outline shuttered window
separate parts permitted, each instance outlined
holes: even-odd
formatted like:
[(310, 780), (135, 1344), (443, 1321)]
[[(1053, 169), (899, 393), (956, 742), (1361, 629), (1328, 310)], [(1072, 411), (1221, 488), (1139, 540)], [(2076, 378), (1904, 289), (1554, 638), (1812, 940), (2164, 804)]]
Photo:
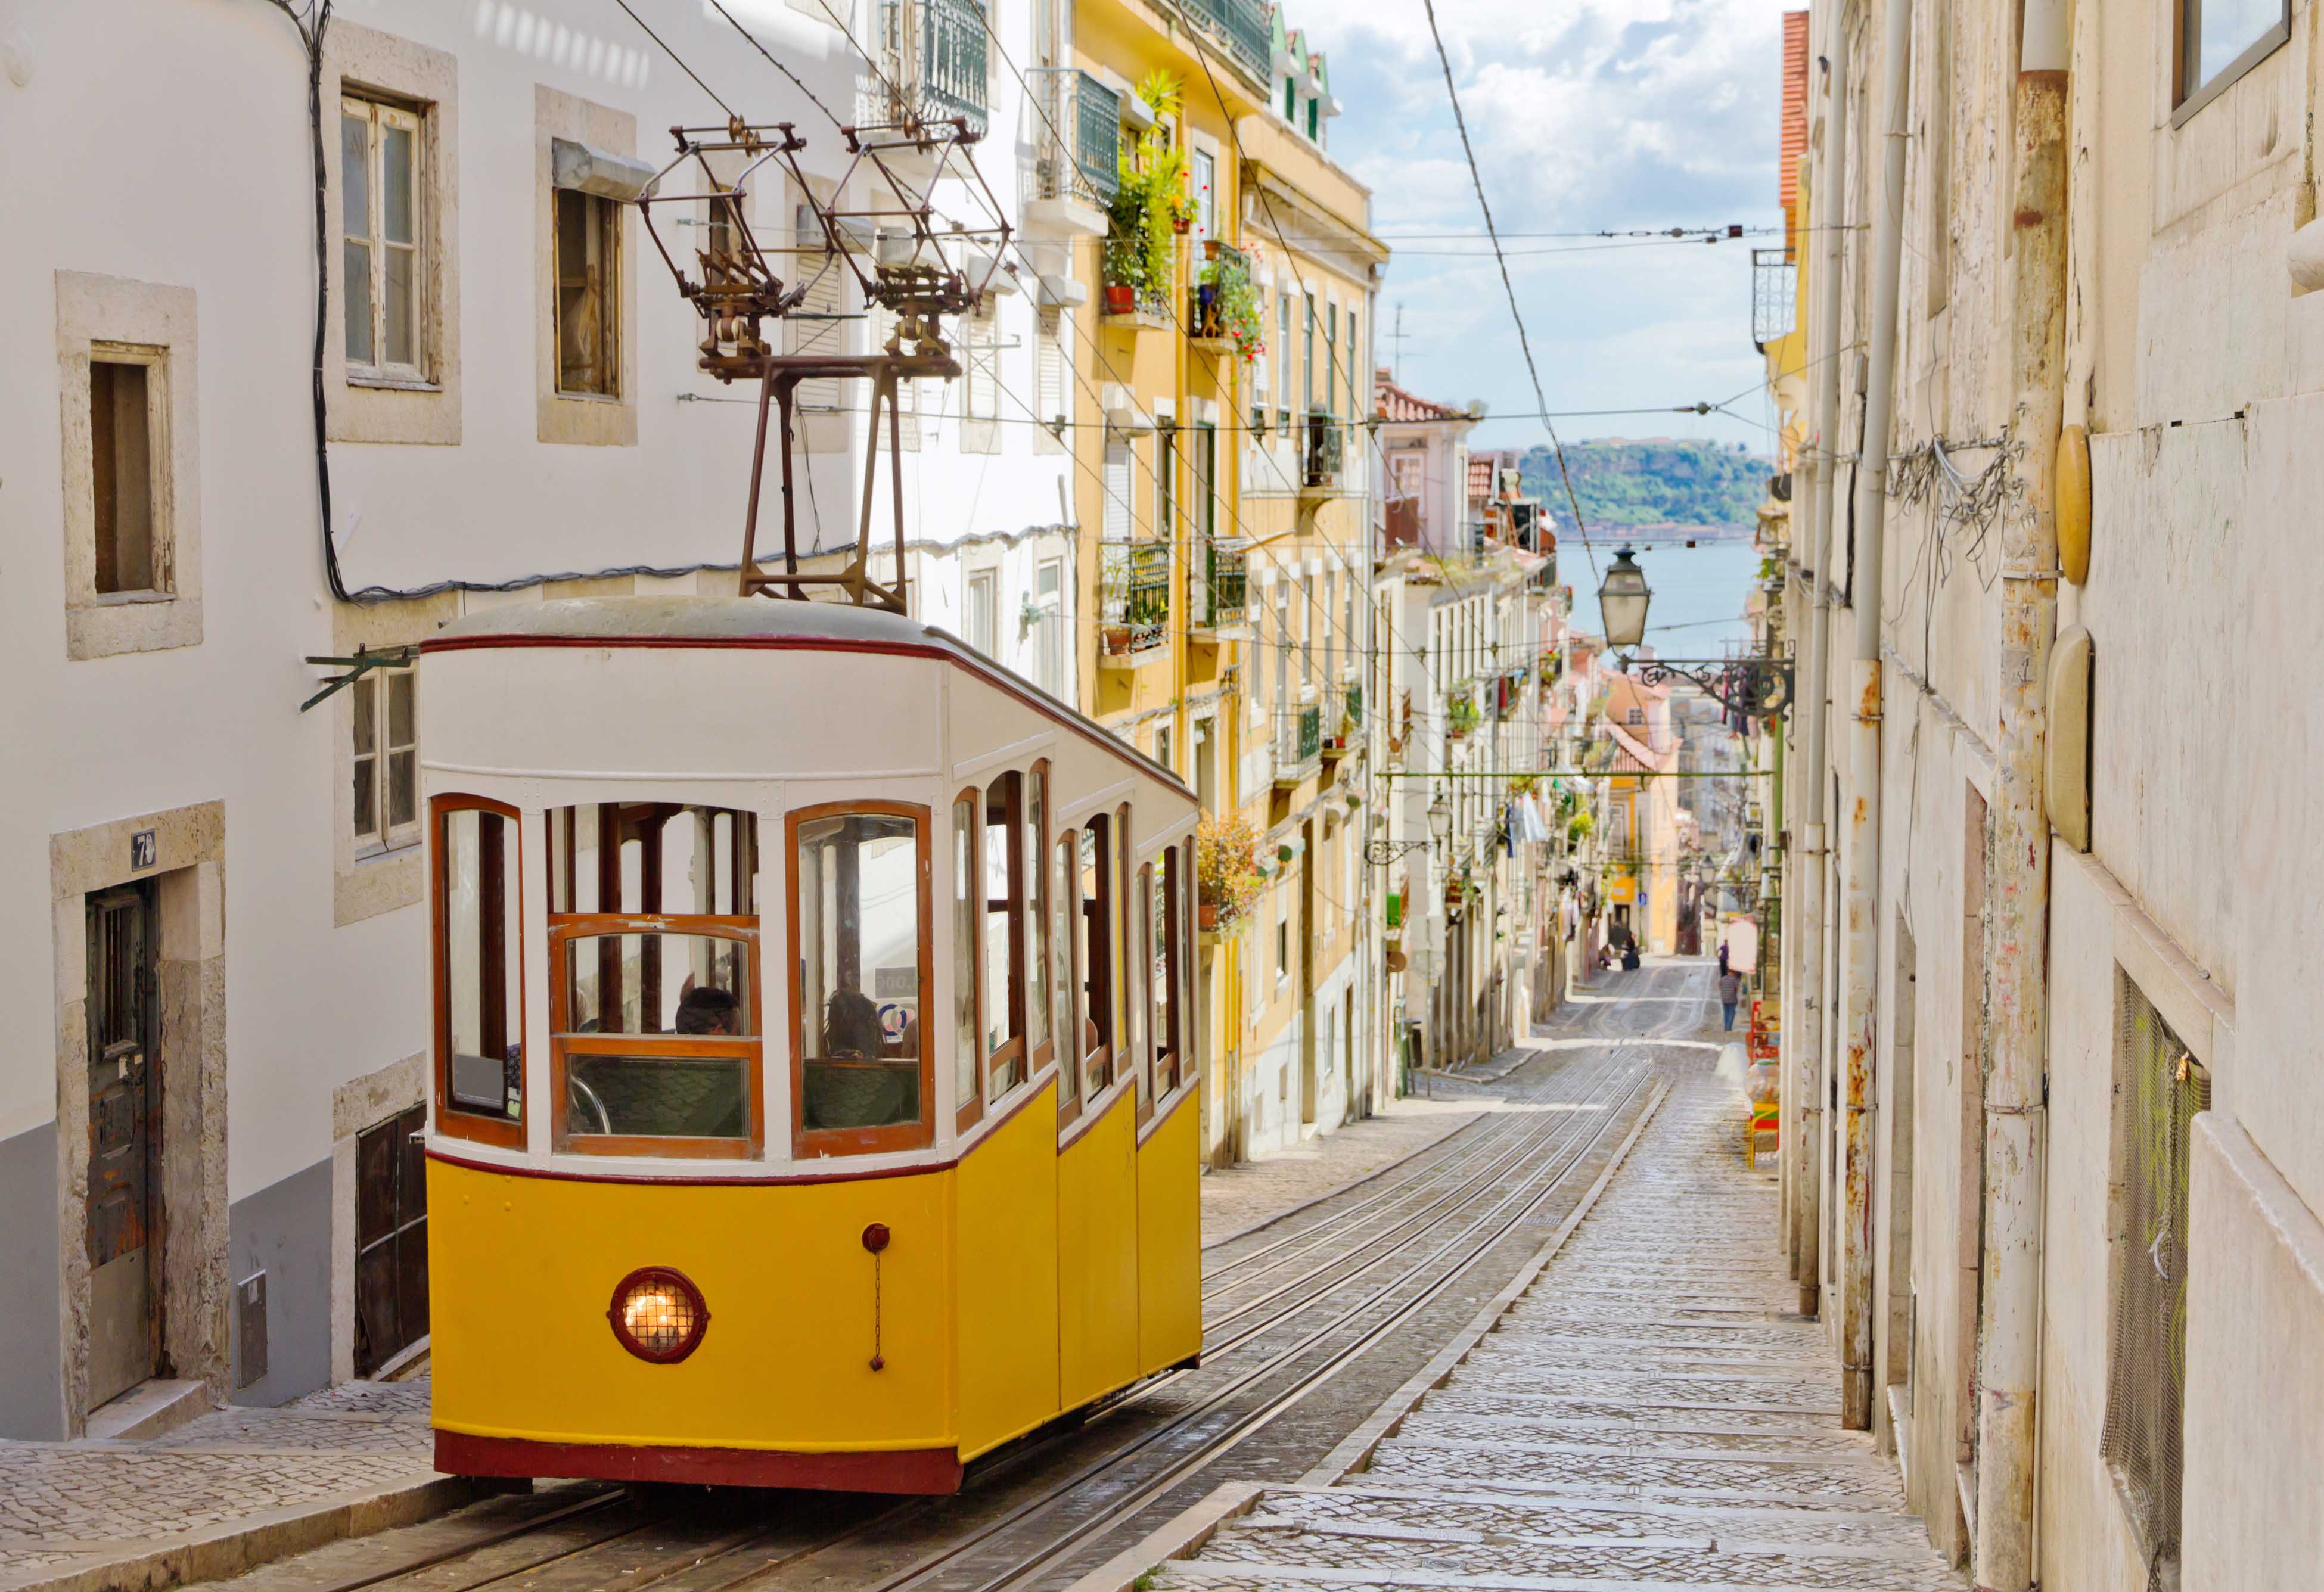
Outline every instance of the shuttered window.
[(1045, 421), (1062, 421), (1068, 418), (1065, 398), (1068, 368), (1065, 342), (1070, 331), (1065, 311), (1055, 307), (1039, 310), (1036, 336), (1036, 406), (1038, 418)]
[[(803, 252), (795, 256), (799, 280), (807, 289), (796, 314), (785, 318), (788, 354), (837, 355), (844, 353), (844, 321), (813, 317), (841, 315), (844, 306), (844, 284), (848, 273), (842, 261), (825, 250), (807, 251), (809, 244), (822, 241), (824, 235), (812, 207), (799, 204), (794, 210), (794, 238)], [(835, 410), (843, 403), (843, 385), (839, 378), (816, 378), (798, 383), (795, 400), (809, 413)]]
[(998, 418), (999, 358), (998, 316), (991, 299), (964, 317), (966, 373), (964, 419), (988, 420)]
[(1108, 541), (1128, 541), (1131, 535), (1132, 458), (1130, 442), (1124, 437), (1110, 437), (1105, 443), (1102, 475), (1103, 503), (1101, 536)]

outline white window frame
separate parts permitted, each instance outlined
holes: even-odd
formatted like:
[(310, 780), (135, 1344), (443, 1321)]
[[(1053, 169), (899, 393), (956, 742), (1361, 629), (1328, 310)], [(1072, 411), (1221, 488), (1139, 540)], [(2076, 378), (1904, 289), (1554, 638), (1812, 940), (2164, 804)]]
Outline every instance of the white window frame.
[(996, 661), (999, 639), (998, 569), (991, 566), (967, 571), (964, 584), (963, 637), (973, 649)]
[[(350, 685), (350, 742), (352, 778), (368, 783), (375, 827), (368, 835), (358, 829), (354, 832), (355, 851), (358, 860), (402, 851), (419, 843), (423, 834), (417, 762), (417, 677), (411, 667), (370, 669)], [(398, 824), (390, 819), (396, 758), (405, 758), (411, 785), (409, 819)], [(408, 681), (411, 708), (409, 741), (398, 741), (392, 737), (392, 683)], [(374, 745), (367, 752), (361, 744), (365, 708), (370, 709)], [(351, 825), (360, 824), (361, 803), (351, 805)]]
[[(427, 115), (421, 109), (362, 93), (344, 90), (341, 96), (341, 262), (343, 290), (351, 294), (345, 249), (356, 239), (348, 232), (345, 126), (349, 119), (364, 120), (368, 128), (365, 163), (366, 230), (361, 239), (368, 255), (372, 361), (359, 361), (348, 347), (346, 363), (348, 380), (377, 384), (429, 384), (433, 339), (428, 285), (430, 221)], [(396, 244), (384, 237), (384, 138), (382, 133), (386, 127), (399, 127), (411, 133), (411, 241)], [(407, 363), (385, 358), (386, 327), (384, 299), (387, 258), (390, 249), (407, 249), (410, 254), (413, 359)]]
[(1038, 612), (1036, 660), (1038, 684), (1052, 695), (1064, 699), (1066, 692), (1063, 598), (1065, 565), (1061, 558), (1040, 561), (1036, 571), (1036, 605)]

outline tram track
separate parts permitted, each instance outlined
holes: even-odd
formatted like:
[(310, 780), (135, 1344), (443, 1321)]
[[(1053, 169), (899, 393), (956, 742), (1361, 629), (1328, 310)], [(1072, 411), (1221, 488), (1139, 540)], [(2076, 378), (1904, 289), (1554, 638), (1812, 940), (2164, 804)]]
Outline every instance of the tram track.
[[(530, 1592), (786, 1592), (793, 1587), (847, 1587), (853, 1592), (996, 1592), (1064, 1568), (1336, 1380), (1485, 1265), (1501, 1242), (1543, 1211), (1631, 1118), (1653, 1076), (1650, 1046), (1682, 1031), (1702, 1001), (1683, 1001), (1649, 1032), (1609, 1032), (1624, 1002), (1616, 995), (1553, 1036), (1606, 1045), (1582, 1070), (1559, 1066), (1516, 1100), (1491, 1129), (1398, 1175), (1391, 1184), (1219, 1267), (1229, 1272), (1261, 1256), (1281, 1256), (1275, 1265), (1205, 1293), (1206, 1302), (1236, 1293), (1337, 1242), (1335, 1255), (1206, 1320), (1204, 1366), (1147, 1380), (972, 1468), (959, 1498), (881, 1501), (828, 1495), (729, 1495), (718, 1508), (690, 1500), (665, 1509), (647, 1488), (609, 1492), (427, 1557), (321, 1587), (301, 1580), (299, 1592), (469, 1592), (513, 1581)], [(881, 1567), (881, 1551), (945, 1511), (1000, 1501), (998, 1514), (963, 1525), (902, 1566)], [(1153, 1423), (1056, 1476), (1039, 1471), (1102, 1427), (1144, 1415)], [(618, 1527), (511, 1551), (514, 1544), (602, 1514)], [(1689, 969), (1658, 968), (1636, 992), (1651, 998), (1674, 973), (1684, 989)], [(1222, 1339), (1211, 1336), (1219, 1327), (1278, 1302), (1281, 1307)], [(1049, 1518), (1080, 1495), (1089, 1504), (1060, 1524)], [(1305, 1324), (1290, 1342), (1268, 1341)], [(1441, 1230), (1457, 1210), (1458, 1231)]]

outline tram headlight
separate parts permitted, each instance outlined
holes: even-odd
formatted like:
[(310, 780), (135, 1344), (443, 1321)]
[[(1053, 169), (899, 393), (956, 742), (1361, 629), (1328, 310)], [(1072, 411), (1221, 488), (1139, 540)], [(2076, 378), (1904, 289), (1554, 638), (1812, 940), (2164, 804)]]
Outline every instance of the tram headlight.
[(616, 1337), (629, 1352), (650, 1362), (667, 1364), (683, 1360), (700, 1344), (710, 1317), (699, 1289), (685, 1275), (669, 1267), (649, 1266), (633, 1271), (616, 1286), (606, 1315)]

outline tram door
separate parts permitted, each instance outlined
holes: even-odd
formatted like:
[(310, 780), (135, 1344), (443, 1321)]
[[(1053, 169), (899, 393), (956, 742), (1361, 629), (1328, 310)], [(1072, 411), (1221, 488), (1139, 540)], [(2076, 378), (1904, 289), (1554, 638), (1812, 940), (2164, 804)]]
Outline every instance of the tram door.
[(155, 930), (152, 891), (149, 881), (88, 897), (88, 990), (89, 1154), (84, 1236), (90, 1269), (88, 1407), (98, 1407), (154, 1375), (159, 1359), (158, 1164), (161, 1090), (155, 1054)]

